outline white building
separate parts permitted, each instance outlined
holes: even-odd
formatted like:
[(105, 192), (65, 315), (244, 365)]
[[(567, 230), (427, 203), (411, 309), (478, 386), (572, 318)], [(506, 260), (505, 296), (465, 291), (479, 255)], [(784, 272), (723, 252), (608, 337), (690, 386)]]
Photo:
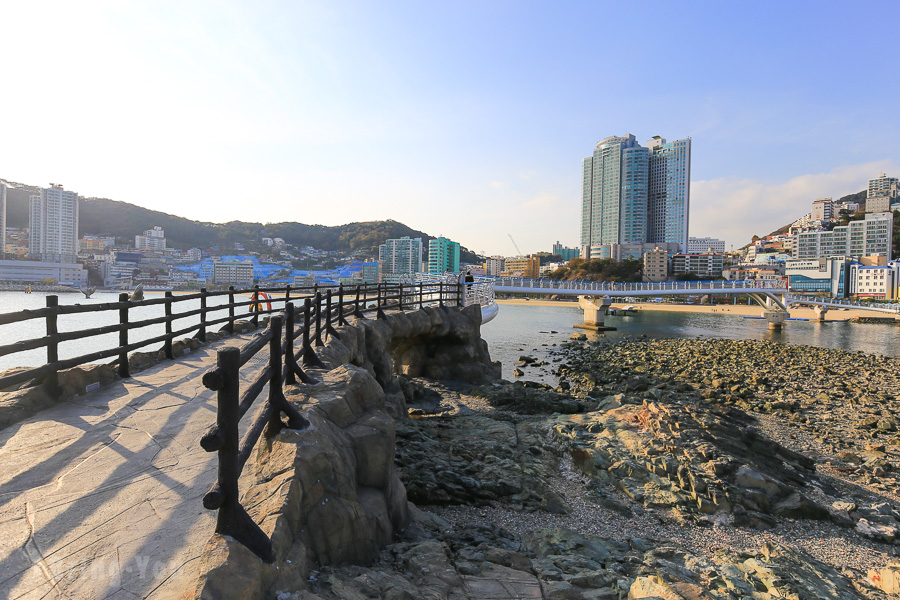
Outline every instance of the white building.
[(504, 257), (500, 256), (492, 256), (485, 261), (485, 273), (489, 276), (499, 276), (504, 269)]
[(850, 259), (844, 256), (832, 256), (830, 257), (821, 257), (808, 260), (802, 259), (795, 259), (785, 262), (785, 275), (788, 280), (789, 290), (802, 293), (823, 293), (833, 297), (845, 297), (850, 277), (849, 271)]
[(379, 246), (379, 255), (378, 260), (382, 277), (402, 274), (422, 272), (422, 238), (411, 238), (405, 236), (398, 239), (389, 239)]
[(724, 263), (724, 256), (721, 254), (715, 254), (705, 253), (703, 254), (676, 254), (671, 257), (672, 273), (676, 276), (688, 273), (692, 273), (698, 277), (703, 278), (718, 277), (722, 275)]
[(898, 178), (888, 177), (882, 171), (877, 178), (868, 180), (867, 200), (879, 196), (888, 196), (892, 198), (900, 197), (900, 181)]
[(859, 263), (851, 263), (850, 268), (850, 295), (859, 298), (894, 300), (897, 296), (898, 277), (900, 279), (900, 261), (892, 261), (886, 265), (874, 266), (866, 266)]
[(697, 254), (709, 252), (710, 250), (715, 253), (725, 254), (725, 244), (724, 240), (706, 237), (699, 238), (697, 237), (690, 237), (688, 240), (688, 245), (687, 254)]
[(232, 285), (236, 288), (241, 289), (250, 288), (253, 284), (253, 262), (248, 260), (246, 261), (224, 261), (213, 259), (213, 281), (219, 285)]
[(46, 280), (65, 285), (82, 286), (86, 285), (88, 278), (88, 273), (80, 264), (34, 261), (14, 261), (0, 260), (0, 281), (12, 283), (30, 284), (39, 283)]
[(856, 257), (876, 255), (884, 256), (887, 260), (891, 259), (893, 212), (866, 213), (864, 220), (852, 221), (846, 226), (838, 226), (830, 231), (814, 231), (798, 233), (795, 238), (793, 256), (797, 259), (811, 259), (830, 256), (849, 256)]
[(820, 198), (813, 202), (812, 205), (811, 217), (813, 221), (820, 221), (831, 220), (835, 217), (834, 203), (832, 198)]
[(166, 240), (164, 230), (157, 225), (153, 229), (144, 231), (143, 234), (135, 236), (135, 248), (141, 250), (166, 251)]
[(30, 198), (30, 219), (29, 252), (32, 258), (49, 262), (75, 263), (78, 251), (78, 223), (79, 217), (77, 192), (65, 191), (62, 185), (51, 183), (49, 188), (42, 188), (39, 196), (33, 194)]

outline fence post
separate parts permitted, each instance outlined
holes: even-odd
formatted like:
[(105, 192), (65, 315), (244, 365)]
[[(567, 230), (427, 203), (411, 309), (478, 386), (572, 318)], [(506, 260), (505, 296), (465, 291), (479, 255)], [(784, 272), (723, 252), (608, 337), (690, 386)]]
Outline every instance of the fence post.
[(251, 321), (255, 329), (259, 327), (259, 314), (261, 310), (261, 305), (259, 301), (259, 285), (254, 285), (254, 290), (252, 298), (254, 303), (250, 307), (252, 313), (253, 311), (253, 316), (251, 317)]
[(207, 288), (201, 288), (200, 291), (201, 295), (200, 300), (200, 319), (201, 323), (198, 332), (198, 339), (202, 342), (206, 343), (206, 325), (205, 325), (207, 318)]
[(310, 339), (311, 317), (310, 315), (311, 301), (309, 297), (304, 299), (304, 317), (303, 340), (303, 361), (304, 365), (318, 367), (324, 367), (324, 365), (318, 357), (310, 344)]
[(293, 303), (287, 303), (285, 309), (285, 358), (287, 370), (285, 380), (289, 384), (294, 385), (298, 376), (303, 383), (318, 383), (301, 369), (297, 363), (294, 351), (294, 337), (295, 307)]
[(419, 299), (419, 309), (423, 308), (424, 286), (424, 282), (419, 282), (419, 293), (418, 291)]
[(444, 306), (444, 282), (440, 280), (439, 287), (439, 305), (442, 309)]
[[(269, 359), (270, 373), (268, 403), (280, 408), (279, 398), (283, 396), (282, 380), (283, 366), (281, 349), (282, 331), (282, 317), (278, 315), (270, 315), (269, 328), (272, 334), (269, 345), (270, 358)], [(265, 437), (270, 438), (277, 434), (283, 427), (280, 410), (274, 410), (265, 429)]]
[(229, 307), (229, 319), (227, 327), (227, 331), (231, 334), (234, 334), (235, 328), (235, 309), (234, 305), (235, 301), (234, 294), (235, 287), (230, 285), (228, 289)]
[(287, 284), (286, 286), (285, 299), (285, 307), (289, 302), (290, 300), (291, 284)]
[(165, 327), (166, 339), (164, 343), (164, 351), (166, 359), (173, 359), (172, 338), (172, 303), (173, 293), (170, 291), (166, 291), (164, 295), (167, 301), (164, 305), (166, 321), (165, 322)]
[(128, 310), (129, 296), (126, 292), (119, 295), (119, 302), (127, 305), (120, 308), (119, 313), (120, 318), (119, 345), (121, 349), (119, 356), (118, 375), (123, 378), (130, 377), (127, 351), (124, 349), (128, 344), (128, 330), (126, 327), (129, 321), (128, 316)]
[[(54, 295), (50, 295), (46, 297), (46, 305), (48, 309), (54, 309), (46, 316), (46, 332), (48, 339), (48, 343), (46, 349), (48, 365), (58, 362), (58, 342), (57, 338), (58, 330), (58, 296)], [(58, 398), (60, 391), (58, 383), (58, 372), (55, 370), (48, 374), (45, 380), (44, 386), (51, 397)]]
[(314, 340), (317, 347), (323, 346), (324, 344), (321, 338), (322, 322), (321, 315), (322, 317), (322, 298), (320, 292), (316, 291), (314, 299), (316, 306), (315, 335)]
[(326, 304), (327, 308), (326, 310), (325, 331), (328, 336), (340, 339), (339, 335), (332, 325), (332, 290), (328, 289), (326, 293)]
[(377, 284), (376, 315), (376, 319), (381, 319), (385, 318), (385, 314), (382, 308), (382, 283)]
[(403, 287), (404, 287), (402, 283), (398, 283), (398, 308), (399, 312), (404, 310), (403, 305)]
[(218, 509), (216, 532), (233, 537), (264, 560), (270, 563), (274, 560), (271, 542), (265, 534), (249, 516), (239, 502), (238, 480), (240, 475), (238, 462), (239, 442), (238, 424), (240, 419), (239, 406), (239, 390), (240, 350), (235, 347), (227, 347), (217, 352), (217, 426), (222, 435), (222, 444), (218, 452), (218, 476), (216, 485), (204, 497), (203, 502), (206, 509)]
[(363, 313), (360, 308), (361, 296), (361, 286), (357, 284), (356, 289), (356, 295), (354, 305), (354, 309), (353, 313), (355, 318), (361, 319), (365, 318)]
[(340, 283), (338, 293), (338, 322), (339, 326), (347, 325), (348, 323), (344, 315), (344, 294), (343, 283)]

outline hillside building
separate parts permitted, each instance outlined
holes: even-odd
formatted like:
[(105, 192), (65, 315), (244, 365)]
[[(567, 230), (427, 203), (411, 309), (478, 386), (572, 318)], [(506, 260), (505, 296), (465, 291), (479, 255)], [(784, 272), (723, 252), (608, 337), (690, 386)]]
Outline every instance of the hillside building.
[(242, 289), (250, 288), (253, 284), (254, 275), (253, 266), (253, 262), (249, 260), (241, 261), (226, 261), (213, 259), (213, 281), (218, 285), (233, 285), (235, 288)]
[(892, 300), (897, 297), (897, 289), (900, 278), (900, 261), (892, 261), (888, 264), (873, 266), (867, 266), (861, 263), (850, 263), (850, 296), (862, 299), (873, 299)]
[(812, 203), (811, 219), (814, 221), (823, 221), (832, 220), (835, 216), (835, 205), (832, 198), (820, 198)]
[(413, 274), (422, 272), (422, 243), (421, 238), (411, 238), (405, 236), (398, 239), (389, 239), (379, 246), (379, 254), (378, 259), (382, 280), (388, 281), (395, 278), (394, 276), (405, 274)]
[(850, 267), (851, 259), (845, 256), (831, 256), (808, 259), (793, 259), (785, 262), (785, 276), (790, 290), (802, 293), (823, 293), (833, 297), (845, 297), (849, 291)]
[(867, 205), (870, 198), (881, 196), (887, 196), (891, 198), (896, 198), (900, 197), (900, 179), (892, 177), (887, 177), (882, 171), (877, 178), (868, 180), (867, 195)]
[(428, 246), (428, 273), (439, 275), (449, 271), (455, 273), (459, 271), (460, 265), (460, 244), (443, 237), (439, 237), (429, 241)]
[(848, 256), (855, 257), (881, 255), (891, 261), (892, 241), (893, 213), (889, 212), (866, 213), (863, 220), (851, 221), (845, 226), (838, 226), (830, 231), (811, 231), (798, 233), (794, 239), (793, 258), (806, 260), (830, 256)]
[(552, 247), (552, 253), (560, 256), (563, 262), (576, 258), (580, 256), (580, 250), (577, 248), (570, 248), (562, 246), (558, 240)]
[(485, 275), (498, 277), (504, 269), (504, 258), (500, 256), (492, 256), (485, 261), (484, 266)]
[(51, 183), (49, 188), (42, 188), (40, 195), (30, 195), (30, 208), (29, 253), (31, 257), (40, 261), (66, 263), (75, 263), (78, 250), (77, 240), (79, 217), (77, 193), (64, 190), (63, 185)]
[(166, 240), (164, 231), (160, 226), (156, 226), (149, 230), (144, 231), (143, 234), (135, 236), (135, 248), (141, 250), (166, 251)]
[(652, 250), (645, 252), (643, 256), (643, 281), (648, 282), (659, 282), (668, 280), (668, 254), (666, 250), (657, 246)]
[(688, 239), (687, 254), (696, 254), (707, 253), (711, 251), (715, 253), (724, 254), (725, 250), (725, 244), (724, 240), (714, 238), (704, 237), (700, 238), (696, 237), (691, 237)]
[(501, 276), (512, 277), (539, 278), (540, 272), (540, 257), (533, 255), (529, 257), (522, 256), (508, 257), (504, 259), (504, 267), (500, 274)]
[(691, 273), (700, 278), (710, 278), (721, 277), (724, 264), (724, 257), (722, 254), (710, 253), (703, 253), (701, 254), (676, 254), (671, 257), (671, 269), (673, 276), (677, 276)]

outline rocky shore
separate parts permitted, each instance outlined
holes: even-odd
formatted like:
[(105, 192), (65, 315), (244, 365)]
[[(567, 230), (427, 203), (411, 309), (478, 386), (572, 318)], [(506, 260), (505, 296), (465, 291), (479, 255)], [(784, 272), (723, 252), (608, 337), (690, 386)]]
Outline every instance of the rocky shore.
[(528, 382), (501, 382), (479, 386), (406, 378), (401, 385), (412, 418), (397, 420), (395, 469), (416, 506), (414, 524), (370, 566), (330, 566), (312, 575), (307, 590), (291, 595), (305, 600), (344, 598), (663, 598), (668, 600), (700, 598), (900, 598), (900, 566), (891, 566), (900, 551), (900, 437), (896, 415), (900, 387), (900, 363), (896, 359), (757, 341), (703, 340), (628, 340), (611, 344), (571, 342), (521, 359), (523, 373), (544, 368), (560, 379), (557, 389)]

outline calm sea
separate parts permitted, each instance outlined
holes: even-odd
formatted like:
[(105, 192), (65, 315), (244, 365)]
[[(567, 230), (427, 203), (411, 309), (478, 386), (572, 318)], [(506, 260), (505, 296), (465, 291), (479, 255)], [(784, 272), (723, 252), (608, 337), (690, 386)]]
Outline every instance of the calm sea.
[[(765, 321), (724, 314), (639, 311), (635, 316), (609, 317), (607, 323), (619, 330), (602, 334), (588, 332), (588, 336), (612, 340), (645, 334), (649, 337), (763, 339), (788, 343), (842, 349), (896, 357), (900, 355), (900, 346), (896, 345), (897, 326), (888, 324), (818, 323), (791, 320), (781, 332), (770, 331)], [(482, 327), (482, 336), (488, 343), (492, 358), (503, 362), (503, 377), (511, 379), (515, 361), (523, 354), (541, 354), (570, 338), (574, 324), (583, 322), (583, 312), (575, 306), (562, 305), (557, 307), (502, 305), (497, 318)], [(58, 329), (64, 332), (118, 323), (117, 311), (59, 316)], [(69, 358), (118, 345), (118, 333), (62, 343), (59, 349), (60, 358)], [(44, 319), (34, 319), (26, 322), (0, 326), (0, 345), (45, 336)], [(0, 313), (41, 308), (46, 305), (46, 293), (0, 292)], [(21, 366), (38, 366), (45, 362), (47, 351), (41, 349), (0, 357), (0, 370)], [(117, 293), (97, 292), (90, 300), (79, 294), (58, 294), (60, 305), (95, 304), (117, 301)], [(130, 316), (132, 322), (164, 315), (163, 305), (131, 309)], [(129, 331), (129, 341), (137, 341), (163, 334), (162, 324)], [(177, 313), (199, 308), (199, 300), (180, 302), (173, 310)], [(176, 330), (199, 322), (199, 315), (174, 322)], [(215, 297), (207, 301), (210, 308), (226, 301), (226, 297)], [(529, 369), (528, 379), (540, 379), (537, 369)], [(210, 313), (210, 318), (226, 316), (226, 312)], [(146, 298), (160, 297), (161, 293), (151, 293)]]
[[(504, 378), (513, 380), (514, 363), (523, 354), (542, 357), (555, 345), (567, 341), (573, 332), (586, 332), (590, 338), (611, 340), (644, 335), (656, 338), (716, 338), (768, 340), (784, 343), (841, 349), (900, 358), (900, 347), (896, 343), (899, 326), (890, 324), (829, 323), (823, 324), (810, 321), (788, 321), (781, 332), (769, 330), (765, 320), (743, 318), (736, 315), (681, 312), (639, 311), (634, 316), (606, 316), (606, 325), (618, 327), (617, 331), (597, 333), (574, 329), (572, 325), (583, 322), (583, 311), (575, 306), (548, 307), (533, 305), (513, 305), (503, 304), (496, 318), (482, 327), (482, 336), (488, 343), (492, 359), (502, 361)], [(553, 383), (556, 379), (534, 368), (526, 368), (526, 379)]]

